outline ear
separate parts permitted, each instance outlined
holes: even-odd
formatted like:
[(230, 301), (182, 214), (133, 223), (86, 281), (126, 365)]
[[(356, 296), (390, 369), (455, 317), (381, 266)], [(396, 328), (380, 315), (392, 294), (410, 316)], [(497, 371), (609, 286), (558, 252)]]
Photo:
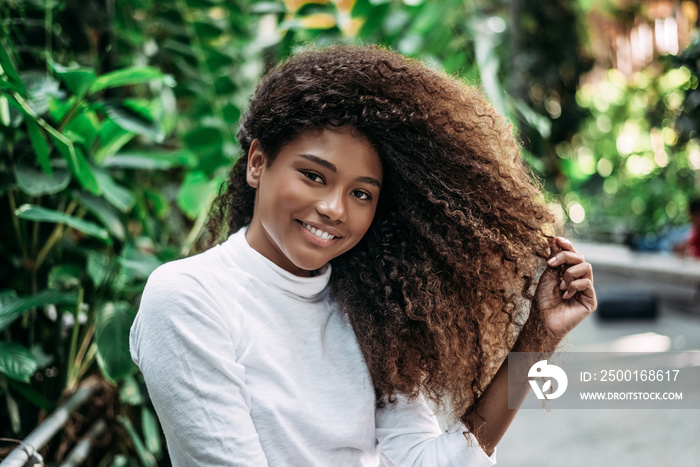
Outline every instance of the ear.
[(252, 143), (249, 150), (247, 162), (246, 177), (247, 184), (253, 188), (257, 189), (259, 186), (262, 170), (266, 163), (266, 159), (261, 147), (259, 140), (255, 139)]

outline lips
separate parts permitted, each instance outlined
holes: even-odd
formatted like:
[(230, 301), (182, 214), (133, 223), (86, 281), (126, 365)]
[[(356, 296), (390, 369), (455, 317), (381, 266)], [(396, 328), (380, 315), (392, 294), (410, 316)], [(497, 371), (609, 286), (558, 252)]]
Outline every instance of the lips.
[(325, 240), (331, 240), (341, 236), (335, 232), (330, 232), (331, 229), (322, 228), (314, 225), (312, 225), (302, 221), (298, 221), (301, 226), (308, 231), (319, 238)]
[(342, 237), (339, 232), (332, 228), (313, 223), (304, 222), (300, 220), (295, 220), (303, 237), (305, 237), (308, 242), (318, 247), (328, 247), (333, 245), (339, 241)]

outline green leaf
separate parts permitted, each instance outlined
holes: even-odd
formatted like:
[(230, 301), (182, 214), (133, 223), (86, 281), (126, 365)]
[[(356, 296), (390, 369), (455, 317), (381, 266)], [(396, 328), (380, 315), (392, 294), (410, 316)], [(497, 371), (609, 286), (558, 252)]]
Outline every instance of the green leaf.
[(13, 290), (4, 290), (0, 292), (0, 331), (1, 331), (10, 326), (19, 316), (23, 309), (16, 311), (9, 306), (17, 301), (17, 293)]
[(120, 385), (119, 394), (119, 400), (123, 403), (134, 406), (139, 405), (144, 403), (144, 399), (139, 386), (137, 382), (133, 376), (129, 376), (123, 379)]
[(95, 342), (97, 346), (97, 362), (103, 374), (108, 381), (115, 383), (136, 371), (136, 367), (132, 361), (129, 351), (129, 334), (135, 315), (126, 302), (110, 303), (104, 305), (96, 315), (95, 326)]
[(80, 277), (82, 272), (78, 266), (70, 264), (63, 265), (58, 265), (53, 267), (49, 273), (47, 285), (50, 289), (63, 291), (80, 288), (81, 283)]
[(39, 206), (24, 204), (17, 209), (15, 213), (19, 218), (33, 221), (55, 223), (62, 223), (74, 229), (91, 236), (105, 240), (109, 240), (109, 235), (106, 230), (91, 222), (76, 218), (59, 211), (49, 209)]
[(109, 270), (110, 261), (109, 257), (93, 250), (88, 253), (87, 268), (87, 272), (93, 283), (97, 287), (103, 283), (107, 277)]
[(39, 170), (29, 165), (23, 163), (19, 163), (16, 168), (15, 175), (18, 187), (25, 193), (31, 196), (43, 196), (58, 193), (65, 189), (69, 184), (71, 180), (71, 175), (69, 171), (58, 169), (54, 171), (51, 175), (47, 175), (45, 171)]
[[(71, 132), (79, 136), (80, 141), (85, 148), (90, 148), (97, 136), (101, 124), (95, 112), (90, 111), (82, 112), (71, 120), (63, 134)], [(78, 142), (74, 138), (73, 142)]]
[(186, 216), (191, 219), (195, 219), (204, 210), (208, 209), (216, 194), (218, 186), (216, 180), (209, 180), (204, 172), (196, 171), (187, 174), (178, 192), (177, 199), (177, 204)]
[(184, 139), (188, 149), (201, 157), (204, 157), (223, 153), (224, 138), (222, 132), (219, 128), (209, 127), (197, 127), (185, 135)]
[(165, 75), (155, 68), (149, 67), (130, 67), (103, 75), (96, 79), (92, 86), (90, 92), (95, 93), (105, 89), (123, 86), (141, 84), (147, 83), (154, 80), (160, 80), (170, 87), (174, 86), (174, 81), (171, 76)]
[(151, 170), (164, 170), (179, 166), (192, 167), (196, 166), (197, 162), (197, 158), (196, 154), (188, 150), (179, 150), (177, 151), (158, 151), (136, 152), (123, 152), (108, 158), (103, 161), (104, 167), (112, 167)]
[(148, 452), (130, 420), (126, 417), (120, 414), (117, 419), (127, 432), (133, 444), (140, 461), (143, 467), (156, 467), (157, 464), (155, 459), (152, 454)]
[(38, 161), (44, 172), (50, 176), (52, 173), (52, 169), (49, 156), (50, 150), (47, 142), (38, 124), (33, 119), (26, 119), (28, 130), (28, 134)]
[(105, 109), (110, 118), (123, 129), (149, 138), (157, 142), (162, 142), (165, 136), (163, 133), (149, 117), (133, 108), (122, 104), (106, 104)]
[(141, 408), (141, 425), (144, 437), (145, 444), (148, 450), (157, 458), (162, 457), (162, 451), (161, 432), (159, 424), (155, 415), (148, 405)]
[(94, 159), (97, 163), (101, 163), (106, 158), (115, 154), (126, 144), (134, 138), (135, 134), (132, 132), (124, 129), (112, 120), (107, 119), (102, 125), (97, 135), (99, 141), (101, 145), (94, 155)]
[(122, 256), (118, 258), (118, 262), (122, 265), (127, 276), (127, 280), (146, 280), (154, 270), (163, 263), (155, 256), (151, 254), (145, 254), (134, 248), (125, 248)]
[(44, 290), (33, 295), (25, 297), (18, 297), (15, 291), (10, 290), (0, 291), (0, 330), (6, 329), (21, 313), (27, 310), (51, 304), (76, 304), (78, 297), (77, 292), (60, 292), (52, 290)]
[(63, 98), (65, 93), (60, 88), (60, 83), (52, 77), (47, 75), (43, 72), (31, 71), (25, 71), (21, 73), (21, 77), (27, 89), (27, 98), (26, 102), (36, 115), (42, 115), (48, 112), (52, 98)]
[(149, 206), (152, 206), (153, 214), (159, 219), (165, 219), (169, 215), (171, 206), (167, 197), (163, 194), (161, 190), (153, 190), (143, 189), (143, 195), (147, 201)]
[(26, 90), (14, 64), (14, 61), (11, 55), (12, 48), (7, 43), (5, 40), (0, 39), (0, 64), (3, 74), (6, 75), (15, 86), (19, 87), (22, 95), (26, 95)]
[(29, 349), (19, 344), (12, 342), (0, 342), (0, 373), (4, 374), (9, 378), (20, 381), (29, 383), (31, 377), (36, 371), (38, 366), (36, 361)]
[(123, 241), (126, 235), (126, 230), (123, 223), (115, 209), (104, 200), (83, 192), (74, 191), (73, 196), (77, 199), (79, 203), (95, 216), (109, 231), (118, 240)]
[(85, 189), (96, 195), (100, 195), (100, 187), (90, 165), (82, 153), (79, 147), (77, 147), (69, 140), (61, 135), (60, 137), (52, 133), (51, 135), (57, 148), (68, 164), (73, 174)]
[(136, 201), (136, 197), (131, 191), (115, 182), (108, 171), (97, 167), (93, 169), (96, 176), (104, 197), (109, 203), (120, 211), (124, 213), (131, 211)]
[(9, 385), (17, 392), (32, 403), (37, 407), (43, 410), (49, 411), (55, 406), (44, 396), (29, 385), (13, 381), (14, 380), (8, 380)]
[(224, 32), (220, 27), (212, 22), (195, 21), (193, 23), (196, 33), (200, 38), (207, 39), (216, 39), (222, 36)]
[(82, 67), (74, 64), (68, 67), (63, 66), (55, 62), (51, 61), (49, 63), (53, 71), (65, 84), (68, 89), (74, 94), (81, 97), (94, 83), (96, 74), (94, 68)]

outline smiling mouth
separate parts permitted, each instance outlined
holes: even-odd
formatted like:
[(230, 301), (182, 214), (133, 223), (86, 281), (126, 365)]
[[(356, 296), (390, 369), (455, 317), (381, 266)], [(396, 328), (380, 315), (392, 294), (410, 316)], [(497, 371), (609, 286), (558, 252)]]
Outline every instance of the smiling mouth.
[(301, 221), (298, 221), (302, 227), (303, 227), (319, 238), (326, 240), (331, 240), (340, 237), (337, 237), (329, 233), (311, 226)]

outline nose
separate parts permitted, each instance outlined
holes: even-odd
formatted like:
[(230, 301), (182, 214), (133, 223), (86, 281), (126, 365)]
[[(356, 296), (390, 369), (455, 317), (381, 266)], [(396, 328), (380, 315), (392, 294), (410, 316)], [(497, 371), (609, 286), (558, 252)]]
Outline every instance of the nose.
[(346, 220), (347, 212), (345, 204), (345, 198), (341, 190), (333, 190), (328, 192), (317, 202), (317, 212), (323, 217), (333, 221), (341, 222)]

